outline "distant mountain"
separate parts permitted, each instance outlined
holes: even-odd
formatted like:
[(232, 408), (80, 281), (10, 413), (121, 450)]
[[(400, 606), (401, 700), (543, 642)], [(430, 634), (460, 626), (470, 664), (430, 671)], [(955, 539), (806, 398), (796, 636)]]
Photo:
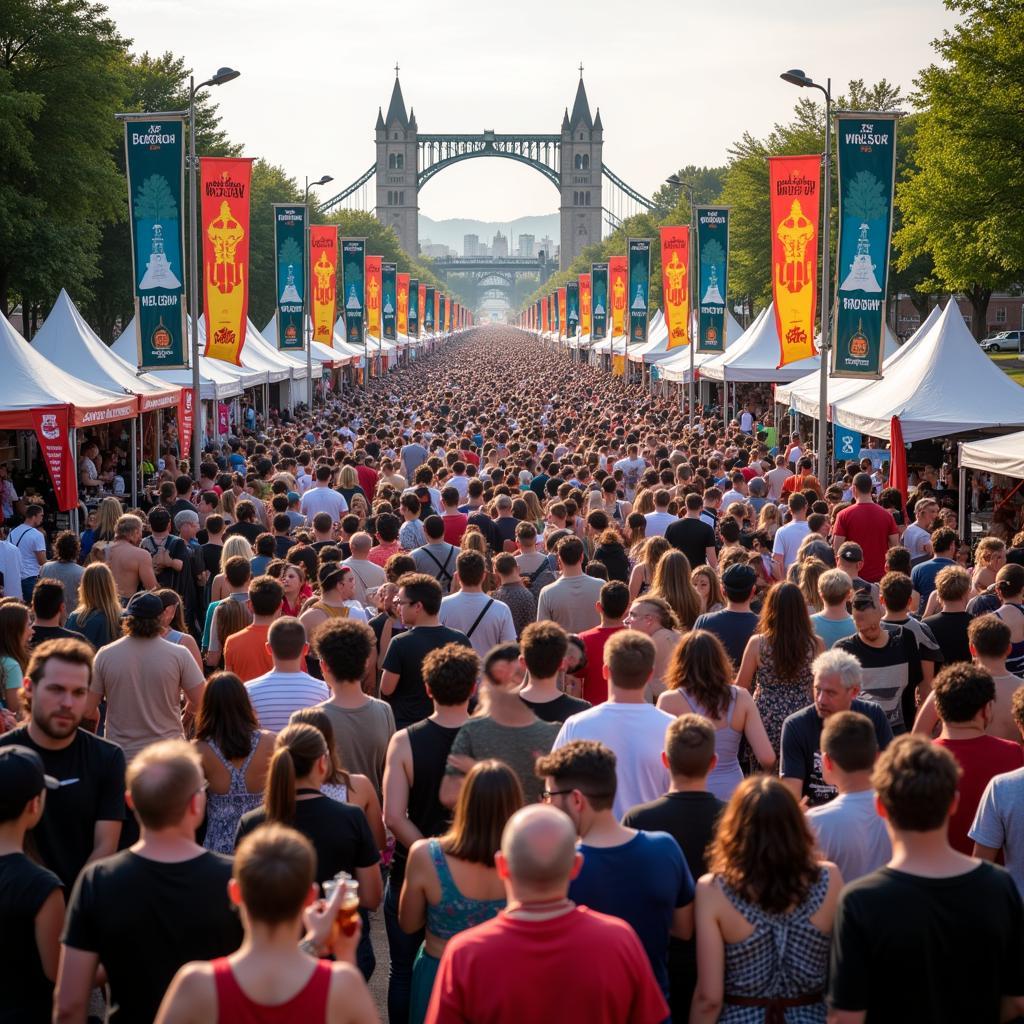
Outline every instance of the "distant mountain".
[(435, 244), (444, 244), (455, 250), (459, 255), (463, 255), (464, 235), (476, 234), (480, 241), (490, 246), (496, 233), (500, 230), (509, 240), (510, 251), (514, 251), (518, 235), (531, 234), (535, 236), (535, 253), (543, 237), (549, 236), (557, 247), (559, 242), (560, 218), (558, 212), (546, 215), (521, 217), (507, 222), (487, 222), (470, 219), (456, 219), (434, 220), (421, 214), (419, 218), (419, 237), (422, 245), (426, 239)]

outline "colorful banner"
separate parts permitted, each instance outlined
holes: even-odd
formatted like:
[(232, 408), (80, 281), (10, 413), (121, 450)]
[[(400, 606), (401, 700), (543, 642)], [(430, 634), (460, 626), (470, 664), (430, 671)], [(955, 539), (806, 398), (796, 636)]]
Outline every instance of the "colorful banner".
[(382, 338), (381, 329), (382, 257), (366, 254), (365, 259), (365, 284), (366, 326), (367, 334), (378, 339)]
[(436, 322), (438, 325), (438, 333), (445, 332), (447, 320), (447, 297), (442, 294), (438, 294), (437, 299), (438, 312)]
[(777, 331), (780, 341), (780, 367), (817, 354), (814, 344), (818, 241), (819, 237), (821, 156), (817, 155), (773, 157), (769, 158), (772, 259), (772, 289)]
[(591, 274), (578, 274), (578, 280), (580, 323), (580, 332), (582, 336), (590, 335), (592, 326), (591, 313)]
[(629, 344), (645, 343), (648, 339), (650, 283), (650, 259), (651, 239), (634, 239), (627, 240), (628, 264), (629, 276), (627, 294), (629, 298)]
[(838, 423), (833, 423), (833, 454), (835, 462), (843, 462), (853, 460), (859, 461), (859, 456), (862, 440), (861, 433), (842, 426)]
[(217, 419), (218, 433), (221, 437), (230, 433), (230, 411), (228, 403), (220, 401), (217, 405)]
[(364, 347), (365, 337), (366, 265), (365, 238), (342, 239), (341, 246), (343, 312), (346, 326), (346, 340), (360, 347)]
[(576, 337), (579, 327), (580, 317), (579, 281), (569, 281), (566, 286), (566, 311), (567, 337)]
[(279, 349), (300, 350), (304, 349), (303, 320), (306, 275), (303, 257), (306, 226), (306, 206), (292, 204), (273, 204), (274, 216), (277, 305), (277, 345)]
[(894, 188), (896, 115), (858, 111), (836, 115), (839, 203), (836, 293), (831, 369), (831, 376), (880, 379), (884, 352), (884, 331)]
[(59, 511), (66, 512), (76, 507), (78, 500), (76, 461), (70, 445), (69, 406), (61, 406), (51, 409), (34, 409), (31, 414), (40, 450), (52, 481)]
[(613, 337), (622, 335), (626, 333), (626, 322), (628, 275), (627, 256), (609, 257), (608, 266), (608, 291), (611, 303), (611, 321), (612, 329), (611, 333)]
[(689, 226), (662, 226), (660, 230), (662, 273), (662, 296), (666, 325), (668, 329), (668, 349), (690, 345), (690, 291)]
[(421, 306), (420, 296), (422, 287), (417, 279), (410, 278), (408, 296), (408, 333), (410, 337), (418, 337), (420, 333), (419, 324), (419, 310)]
[(396, 327), (399, 336), (409, 336), (409, 307), (410, 285), (410, 275), (406, 273), (397, 273), (396, 278), (396, 300), (397, 312)]
[(609, 267), (608, 263), (593, 263), (591, 267), (592, 317), (591, 337), (594, 341), (604, 339), (607, 335), (608, 313), (608, 295)]
[(545, 333), (549, 333), (551, 327), (550, 314), (550, 306), (548, 297), (545, 297), (540, 300), (541, 320), (541, 330)]
[(310, 240), (309, 266), (311, 271), (310, 311), (313, 327), (313, 340), (333, 348), (334, 326), (337, 316), (338, 244), (338, 228), (334, 225), (314, 225), (309, 228)]
[(382, 265), (382, 304), (381, 308), (382, 322), (382, 337), (388, 340), (396, 340), (397, 334), (397, 264), (385, 261)]
[(204, 308), (206, 332), (205, 355), (241, 366), (248, 312), (250, 221), (250, 189), (253, 158), (224, 158), (200, 157), (201, 226)]
[(188, 365), (185, 326), (183, 235), (182, 217), (184, 186), (184, 122), (180, 119), (152, 121), (147, 114), (125, 122), (126, 167), (129, 199), (129, 220), (131, 232), (138, 360), (139, 369), (183, 368)]
[(729, 207), (697, 207), (697, 251), (698, 319), (697, 352), (721, 352), (725, 349), (727, 318), (727, 283), (729, 240)]
[(568, 324), (567, 311), (567, 291), (565, 287), (557, 288), (557, 300), (559, 337), (564, 337), (567, 333)]
[(191, 444), (194, 427), (195, 406), (194, 399), (194, 392), (192, 388), (181, 388), (177, 413), (179, 426), (179, 450), (183, 453), (191, 453)]
[(423, 323), (424, 331), (433, 333), (435, 328), (435, 288), (421, 284), (421, 296), (423, 300)]

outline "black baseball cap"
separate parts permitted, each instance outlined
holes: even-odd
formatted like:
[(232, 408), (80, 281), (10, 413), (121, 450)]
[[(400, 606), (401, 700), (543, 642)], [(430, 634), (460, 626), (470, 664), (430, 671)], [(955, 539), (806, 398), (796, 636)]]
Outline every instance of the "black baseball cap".
[(155, 594), (147, 592), (141, 592), (134, 595), (129, 601), (122, 614), (125, 618), (130, 617), (140, 619), (154, 619), (163, 614), (164, 608), (162, 600)]
[(0, 747), (0, 822), (12, 821), (20, 815), (28, 802), (45, 789), (54, 790), (60, 787), (58, 780), (46, 774), (42, 761), (38, 754), (30, 748), (19, 745)]

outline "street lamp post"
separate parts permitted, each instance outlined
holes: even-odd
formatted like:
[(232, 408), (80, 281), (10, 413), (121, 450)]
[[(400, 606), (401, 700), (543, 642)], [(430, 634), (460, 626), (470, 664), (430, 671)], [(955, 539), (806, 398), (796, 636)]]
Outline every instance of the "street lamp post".
[(693, 300), (697, 292), (693, 277), (694, 252), (696, 244), (696, 213), (694, 199), (694, 185), (681, 180), (677, 175), (673, 174), (666, 179), (668, 184), (687, 193), (690, 210), (690, 235), (688, 247), (687, 286), (688, 291), (687, 314), (688, 323), (687, 327), (690, 337), (689, 349), (690, 365), (688, 392), (689, 415), (688, 420), (689, 428), (693, 430), (695, 419), (695, 364), (694, 351), (696, 340), (692, 330), (693, 320)]
[(326, 184), (334, 180), (331, 175), (323, 175), (318, 181), (310, 183), (308, 175), (305, 179), (304, 200), (305, 215), (304, 274), (303, 308), (305, 339), (307, 380), (307, 411), (312, 416), (313, 400), (313, 386), (311, 344), (312, 344), (310, 298), (311, 283), (310, 256), (310, 214), (308, 200), (310, 188)]
[(821, 314), (821, 332), (819, 380), (819, 396), (817, 477), (824, 487), (828, 485), (828, 395), (829, 355), (831, 348), (830, 226), (831, 198), (831, 80), (827, 78), (825, 87), (816, 83), (800, 69), (792, 69), (779, 75), (782, 80), (802, 88), (808, 87), (817, 89), (823, 93), (826, 105), (823, 201), (824, 210), (822, 231)]
[(191, 76), (188, 108), (189, 126), (190, 247), (190, 285), (191, 351), (193, 402), (192, 463), (190, 467), (193, 478), (197, 480), (203, 445), (201, 387), (198, 334), (198, 202), (196, 184), (198, 168), (195, 137), (195, 98), (200, 91), (209, 86), (219, 86), (239, 77), (241, 72), (223, 66), (210, 78), (197, 86)]

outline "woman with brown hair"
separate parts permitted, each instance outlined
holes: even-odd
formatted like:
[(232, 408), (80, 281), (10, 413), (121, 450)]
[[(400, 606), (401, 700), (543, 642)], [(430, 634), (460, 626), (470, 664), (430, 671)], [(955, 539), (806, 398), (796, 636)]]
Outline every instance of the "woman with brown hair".
[(226, 599), (219, 602), (215, 608), (211, 632), (211, 642), (207, 654), (207, 663), (213, 667), (223, 664), (224, 646), (229, 637), (247, 627), (252, 621), (252, 615), (247, 605), (235, 600)]
[(695, 588), (700, 596), (702, 604), (702, 614), (708, 614), (722, 610), (725, 604), (724, 594), (718, 574), (709, 565), (701, 565), (692, 570), (691, 579)]
[(450, 937), (494, 917), (507, 903), (505, 891), (494, 864), (494, 852), (500, 848), (502, 832), (509, 818), (523, 805), (523, 793), (517, 776), (507, 765), (494, 759), (477, 762), (466, 776), (455, 807), (452, 826), (444, 836), (416, 841), (410, 849), (399, 904), (399, 925), (409, 935), (425, 927), (425, 937), (413, 967), (410, 1024), (422, 1024), (441, 957)]
[(96, 525), (93, 532), (94, 539), (87, 558), (90, 563), (105, 560), (107, 547), (116, 539), (116, 524), (124, 512), (121, 503), (117, 497), (109, 496), (100, 501), (96, 515)]
[(695, 713), (709, 720), (715, 727), (716, 763), (708, 778), (707, 789), (720, 800), (727, 801), (744, 777), (738, 759), (741, 740), (745, 737), (763, 769), (773, 769), (776, 758), (755, 703), (747, 690), (732, 684), (732, 665), (724, 647), (716, 635), (704, 630), (693, 630), (682, 639), (676, 648), (666, 676), (666, 691), (657, 699), (658, 708), (677, 717), (687, 713)]
[(662, 535), (645, 539), (637, 555), (637, 561), (631, 573), (629, 583), (630, 599), (635, 600), (650, 590), (657, 565), (663, 555), (672, 549), (671, 545)]
[(651, 584), (650, 593), (663, 597), (673, 609), (683, 630), (692, 629), (696, 619), (704, 612), (700, 595), (692, 583), (690, 561), (683, 552), (676, 550), (669, 550), (659, 559)]
[(181, 596), (175, 591), (168, 588), (162, 588), (155, 592), (160, 599), (164, 607), (162, 622), (164, 639), (171, 643), (185, 647), (194, 658), (201, 672), (203, 671), (203, 661), (198, 645), (193, 637), (187, 632), (183, 614)]
[(18, 600), (9, 599), (0, 604), (0, 703), (18, 719), (21, 711), (21, 692), (28, 665), (30, 653), (28, 645), (32, 632), (32, 624), (28, 606)]
[(690, 1018), (691, 1024), (779, 1024), (825, 1024), (824, 996), (833, 923), (843, 881), (836, 865), (816, 859), (816, 843), (794, 796), (778, 778), (760, 775), (744, 780), (732, 795), (708, 852), (709, 872), (698, 881), (696, 896), (696, 922), (698, 977)]
[(799, 586), (807, 606), (809, 613), (813, 614), (823, 610), (825, 606), (818, 589), (819, 578), (830, 569), (822, 559), (811, 556), (798, 563)]
[(813, 698), (811, 664), (816, 656), (824, 651), (823, 641), (814, 632), (803, 594), (796, 584), (780, 581), (766, 593), (757, 630), (747, 643), (736, 679), (736, 684), (749, 690), (753, 687), (753, 696), (774, 751), (778, 755), (783, 721), (790, 715), (808, 706)]
[(113, 574), (105, 562), (89, 564), (85, 569), (79, 587), (78, 603), (65, 623), (66, 628), (83, 634), (96, 650), (118, 639), (122, 633), (122, 610)]

